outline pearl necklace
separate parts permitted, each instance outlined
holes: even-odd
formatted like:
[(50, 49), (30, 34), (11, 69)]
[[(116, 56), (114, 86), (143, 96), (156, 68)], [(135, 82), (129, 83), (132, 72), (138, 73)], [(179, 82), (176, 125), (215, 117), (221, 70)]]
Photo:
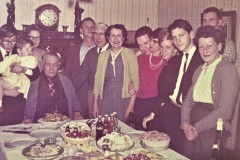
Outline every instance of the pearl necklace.
[(152, 52), (149, 57), (149, 64), (151, 69), (154, 70), (158, 69), (162, 64), (163, 62), (161, 58), (159, 62), (160, 63), (154, 64), (152, 62)]

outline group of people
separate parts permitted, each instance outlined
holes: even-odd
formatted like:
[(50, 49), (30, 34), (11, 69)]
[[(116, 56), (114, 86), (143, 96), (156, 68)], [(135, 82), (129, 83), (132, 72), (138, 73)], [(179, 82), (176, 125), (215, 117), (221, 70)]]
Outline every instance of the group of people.
[(39, 48), (42, 33), (34, 26), (30, 26), (22, 38), (18, 38), (14, 27), (5, 25), (0, 28), (0, 70), (1, 76), (0, 83), (0, 125), (22, 123), (34, 123), (47, 113), (59, 112), (73, 119), (94, 118), (98, 116), (117, 112), (119, 119), (125, 123), (131, 111), (144, 118), (143, 125), (135, 128), (145, 130), (149, 121), (153, 120), (154, 124), (151, 128), (168, 134), (171, 138), (170, 147), (176, 151), (183, 154), (191, 159), (210, 159), (211, 150), (216, 134), (215, 130), (217, 118), (223, 118), (225, 130), (230, 132), (231, 128), (230, 122), (239, 90), (239, 75), (233, 64), (236, 62), (236, 48), (234, 43), (226, 39), (220, 30), (221, 22), (221, 13), (216, 7), (209, 7), (203, 11), (203, 24), (194, 35), (192, 26), (188, 21), (181, 19), (176, 20), (166, 28), (158, 28), (154, 31), (148, 26), (140, 27), (135, 34), (135, 41), (139, 49), (137, 53), (125, 46), (127, 39), (127, 30), (123, 24), (116, 24), (108, 26), (104, 23), (97, 23), (89, 17), (82, 20), (80, 27), (80, 32), (83, 39), (82, 43), (70, 48), (65, 69), (63, 73), (58, 72), (60, 60), (57, 54), (49, 50), (45, 51)]

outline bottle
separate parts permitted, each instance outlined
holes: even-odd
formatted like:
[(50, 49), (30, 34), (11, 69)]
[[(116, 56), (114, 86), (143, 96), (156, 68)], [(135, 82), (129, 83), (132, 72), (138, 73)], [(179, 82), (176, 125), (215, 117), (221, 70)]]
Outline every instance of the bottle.
[(109, 131), (110, 133), (114, 131), (114, 127), (115, 123), (114, 122), (114, 115), (112, 114), (110, 114), (109, 128)]
[(112, 130), (117, 131), (118, 131), (119, 127), (118, 129), (118, 123), (117, 112), (113, 112), (112, 115), (113, 113), (114, 123), (114, 129)]
[(99, 114), (98, 119), (96, 126), (96, 140), (97, 142), (100, 138), (101, 139), (103, 132), (103, 128), (102, 115), (101, 117)]
[[(133, 113), (134, 112), (130, 112), (128, 117), (127, 122), (128, 123), (136, 125), (141, 126), (142, 129), (142, 125), (144, 117), (142, 117)], [(148, 121), (146, 125), (147, 125), (147, 130), (151, 130), (152, 129), (153, 121), (153, 120), (149, 121)]]
[(103, 136), (104, 136), (109, 133), (109, 128), (108, 115), (104, 115), (103, 119), (104, 117), (103, 124)]
[(212, 151), (211, 160), (224, 160), (224, 151), (222, 139), (223, 135), (223, 120), (222, 118), (218, 118), (216, 130), (216, 136), (213, 146)]

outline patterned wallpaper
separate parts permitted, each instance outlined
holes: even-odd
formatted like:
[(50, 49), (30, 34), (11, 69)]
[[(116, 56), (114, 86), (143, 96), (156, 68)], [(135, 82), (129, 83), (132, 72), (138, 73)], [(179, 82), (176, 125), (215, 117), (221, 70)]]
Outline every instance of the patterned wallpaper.
[[(195, 31), (200, 26), (200, 22), (201, 20), (200, 15), (203, 10), (208, 7), (213, 6), (214, 6), (224, 10), (222, 11), (227, 11), (236, 10), (237, 12), (237, 21), (236, 34), (236, 38), (237, 50), (240, 51), (240, 35), (240, 28), (239, 30), (240, 24), (240, 20), (239, 22), (240, 14), (240, 1), (236, 0), (184, 0), (159, 0), (158, 7), (158, 22), (159, 26), (166, 27), (174, 21), (174, 20), (179, 18), (187, 20), (191, 23)], [(238, 57), (239, 57), (237, 61), (236, 66), (238, 69), (239, 75), (240, 73), (240, 52), (238, 52)]]
[[(147, 25), (147, 18), (149, 18), (149, 26), (156, 28), (158, 24), (157, 12), (158, 0), (93, 0), (93, 3), (80, 2), (80, 6), (85, 10), (82, 16), (83, 18), (87, 17), (91, 17), (97, 22), (104, 22), (108, 24), (112, 24), (119, 23), (125, 24), (128, 30), (136, 30), (140, 26)], [(59, 24), (59, 31), (62, 31), (62, 25), (68, 25), (68, 31), (73, 31), (74, 25), (74, 7), (68, 8), (68, 0), (15, 0), (16, 12), (15, 11), (16, 17), (16, 25), (17, 29), (22, 29), (22, 24), (31, 24), (35, 22), (35, 9), (40, 5), (49, 3), (57, 6), (61, 10)], [(0, 21), (0, 25), (6, 23), (7, 15), (7, 9), (5, 4), (11, 0), (0, 0), (0, 10), (2, 11)], [(71, 1), (77, 1), (73, 0)]]

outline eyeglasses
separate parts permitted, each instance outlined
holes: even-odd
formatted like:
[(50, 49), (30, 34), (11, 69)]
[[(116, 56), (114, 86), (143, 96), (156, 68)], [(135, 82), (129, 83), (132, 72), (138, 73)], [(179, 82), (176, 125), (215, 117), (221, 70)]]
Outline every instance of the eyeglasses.
[(14, 44), (18, 41), (14, 39), (15, 40), (3, 40), (3, 43), (6, 44), (11, 44), (9, 43)]
[(93, 35), (96, 36), (104, 36), (105, 34), (106, 33), (100, 32), (101, 33), (93, 32)]
[(33, 41), (34, 40), (40, 40), (40, 36), (36, 37), (30, 36), (28, 36), (29, 39)]

